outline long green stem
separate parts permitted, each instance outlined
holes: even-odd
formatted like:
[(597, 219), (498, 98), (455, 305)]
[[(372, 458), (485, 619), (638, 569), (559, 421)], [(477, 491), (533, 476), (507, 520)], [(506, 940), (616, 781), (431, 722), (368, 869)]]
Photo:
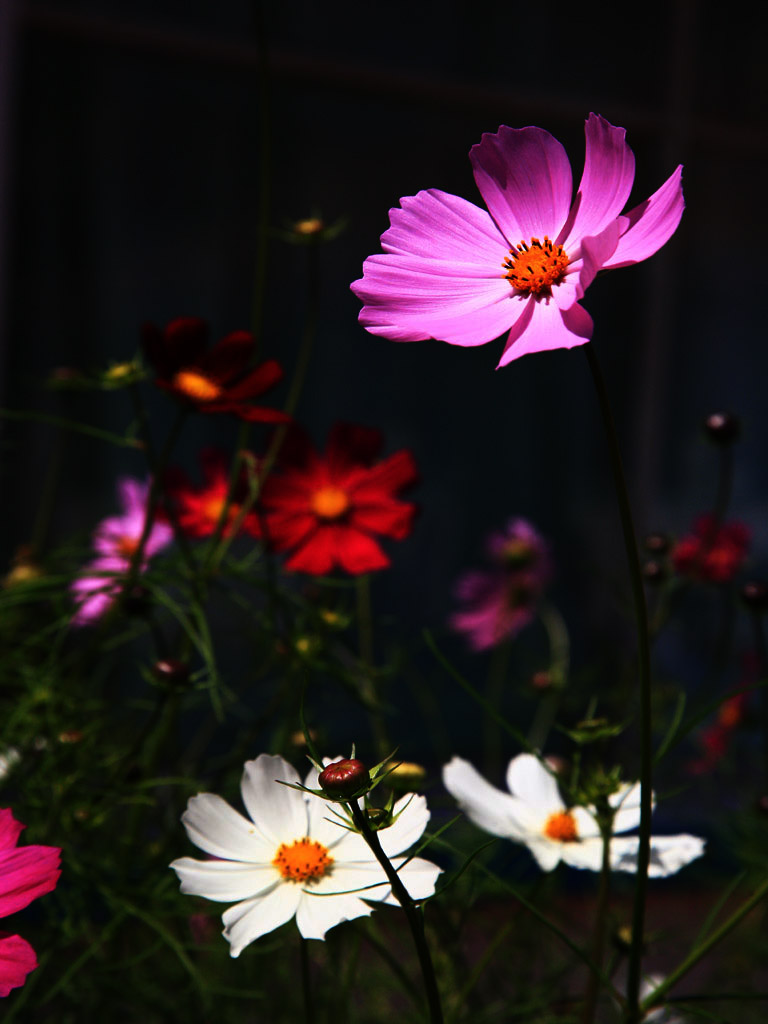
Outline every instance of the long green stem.
[(430, 952), (426, 940), (422, 916), (413, 901), (398, 873), (382, 849), (377, 833), (371, 828), (365, 813), (355, 800), (347, 805), (353, 821), (384, 871), (390, 883), (393, 894), (400, 904), (405, 914), (412, 933), (422, 973), (431, 1024), (440, 1024), (444, 1021), (440, 997)]
[(646, 604), (635, 532), (616, 431), (605, 384), (592, 342), (584, 346), (592, 374), (605, 430), (622, 526), (623, 536), (630, 577), (636, 623), (640, 706), (640, 773), (641, 795), (639, 845), (632, 920), (632, 935), (628, 968), (627, 1005), (626, 1024), (636, 1024), (639, 1020), (639, 996), (648, 868), (650, 857), (650, 826), (652, 807), (652, 757), (650, 645)]
[[(603, 832), (603, 853), (593, 935), (590, 956), (597, 969), (602, 970), (605, 936), (606, 918), (610, 888), (610, 854), (611, 824)], [(599, 975), (590, 970), (582, 1015), (582, 1024), (592, 1024), (596, 1012), (599, 990)]]

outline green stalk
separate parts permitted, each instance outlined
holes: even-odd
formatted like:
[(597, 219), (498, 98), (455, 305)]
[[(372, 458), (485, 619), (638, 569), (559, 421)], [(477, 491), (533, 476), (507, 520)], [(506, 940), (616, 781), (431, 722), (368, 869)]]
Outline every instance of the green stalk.
[(641, 796), (639, 842), (632, 922), (632, 937), (629, 955), (626, 1024), (639, 1024), (639, 998), (648, 868), (650, 857), (650, 831), (652, 804), (652, 750), (650, 641), (644, 589), (634, 527), (615, 425), (611, 410), (606, 387), (592, 343), (587, 343), (584, 347), (592, 374), (605, 430), (622, 528), (633, 598), (638, 649), (638, 671), (640, 695), (640, 771)]
[[(598, 970), (602, 970), (604, 951), (606, 920), (610, 887), (610, 846), (612, 823), (602, 823), (603, 852), (595, 920), (590, 954), (592, 962), (597, 966)], [(582, 1024), (592, 1024), (596, 1012), (599, 990), (599, 974), (590, 971), (582, 1015)]]
[(443, 1024), (443, 1015), (440, 997), (431, 956), (424, 932), (423, 917), (413, 901), (398, 873), (382, 849), (377, 833), (371, 828), (366, 815), (355, 800), (346, 805), (353, 821), (384, 871), (391, 886), (392, 892), (404, 911), (411, 930), (422, 973), (429, 1013), (430, 1024)]

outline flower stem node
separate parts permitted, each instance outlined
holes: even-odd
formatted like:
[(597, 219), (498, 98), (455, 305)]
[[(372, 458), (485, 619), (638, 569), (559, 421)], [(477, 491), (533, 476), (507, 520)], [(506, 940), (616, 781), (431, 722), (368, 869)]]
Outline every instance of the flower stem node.
[(741, 432), (741, 421), (738, 417), (728, 412), (721, 411), (710, 414), (704, 421), (704, 428), (710, 440), (716, 444), (726, 446), (731, 444), (739, 439)]
[(330, 797), (337, 799), (351, 798), (359, 795), (369, 787), (371, 780), (369, 771), (361, 761), (356, 759), (343, 759), (327, 766), (319, 775), (318, 781), (323, 791)]
[(757, 612), (763, 612), (768, 610), (768, 584), (762, 581), (753, 580), (745, 583), (741, 591), (741, 597), (744, 604), (751, 610)]

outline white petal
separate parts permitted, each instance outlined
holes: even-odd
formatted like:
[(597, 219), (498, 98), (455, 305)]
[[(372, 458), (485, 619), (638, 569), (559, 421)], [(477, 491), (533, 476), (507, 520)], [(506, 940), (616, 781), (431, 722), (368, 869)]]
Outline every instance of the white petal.
[(262, 833), (274, 843), (275, 851), (281, 843), (290, 843), (308, 835), (308, 820), (306, 800), (302, 793), (282, 784), (286, 782), (293, 784), (299, 783), (298, 772), (281, 757), (262, 754), (254, 760), (246, 762), (241, 784), (242, 797), (249, 814)]
[(280, 926), (294, 916), (298, 907), (302, 889), (298, 884), (290, 882), (279, 883), (264, 895), (238, 903), (224, 912), (222, 919), (225, 926), (223, 934), (230, 944), (230, 953), (232, 957), (238, 957), (244, 948), (256, 939)]
[(225, 801), (215, 794), (203, 793), (191, 798), (181, 819), (191, 841), (198, 847), (211, 855), (229, 860), (259, 863), (270, 862), (275, 854), (275, 844), (267, 841), (260, 834), (254, 824), (236, 811)]
[(421, 795), (409, 794), (400, 798), (395, 804), (393, 810), (394, 814), (398, 816), (390, 827), (378, 831), (378, 837), (385, 853), (390, 857), (405, 851), (420, 839), (430, 819), (430, 815), (425, 797)]
[(544, 871), (552, 871), (560, 861), (562, 849), (566, 844), (555, 842), (543, 837), (535, 839), (529, 839), (526, 844), (540, 867)]
[[(400, 867), (400, 860), (394, 862), (400, 876), (410, 896), (416, 900), (422, 900), (434, 894), (437, 879), (443, 870), (436, 865), (421, 858), (415, 858)], [(388, 891), (385, 895), (379, 896), (365, 895), (366, 899), (380, 899), (389, 904), (400, 905), (388, 886)], [(378, 893), (380, 890), (372, 890)]]
[(213, 900), (226, 902), (237, 901), (257, 896), (273, 886), (280, 879), (279, 872), (271, 865), (256, 865), (224, 860), (201, 861), (187, 857), (174, 860), (170, 866), (177, 874), (180, 880), (182, 893), (201, 896)]
[(306, 939), (324, 939), (326, 931), (342, 922), (371, 914), (371, 908), (353, 894), (322, 896), (313, 889), (302, 892), (296, 915), (297, 925), (302, 936)]
[[(666, 877), (675, 873), (687, 864), (701, 856), (704, 852), (705, 840), (687, 833), (675, 836), (652, 836), (648, 876), (652, 878), (657, 877)], [(613, 839), (611, 846), (611, 865), (613, 869), (634, 873), (637, 867), (638, 837)]]
[(570, 813), (576, 825), (577, 834), (580, 840), (584, 841), (589, 839), (600, 838), (600, 829), (594, 816), (589, 809), (577, 806), (571, 809)]
[(602, 868), (603, 842), (601, 838), (592, 838), (581, 841), (561, 844), (561, 859), (571, 867), (599, 872)]
[(529, 832), (531, 824), (529, 815), (519, 801), (489, 784), (470, 763), (455, 756), (443, 769), (442, 775), (444, 786), (471, 820), (480, 828), (494, 835), (520, 840)]
[(534, 755), (521, 753), (510, 762), (507, 773), (507, 784), (512, 794), (536, 809), (539, 814), (545, 817), (552, 813), (565, 809), (554, 777)]
[[(614, 833), (621, 833), (639, 827), (640, 821), (640, 800), (641, 788), (639, 783), (633, 784), (624, 784), (613, 794), (609, 798), (610, 805), (616, 809), (613, 828)], [(655, 805), (655, 795), (652, 793), (652, 809)]]

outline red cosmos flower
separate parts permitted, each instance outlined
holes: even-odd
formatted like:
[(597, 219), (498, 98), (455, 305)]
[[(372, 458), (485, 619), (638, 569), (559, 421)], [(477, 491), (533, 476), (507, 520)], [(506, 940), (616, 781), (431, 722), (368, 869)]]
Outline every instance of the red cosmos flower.
[(711, 515), (703, 515), (696, 520), (692, 534), (684, 537), (674, 546), (671, 557), (677, 573), (712, 582), (728, 582), (741, 567), (746, 557), (751, 535), (749, 529), (739, 522), (717, 523)]
[(349, 574), (357, 575), (388, 566), (390, 562), (374, 536), (379, 535), (402, 539), (410, 533), (416, 506), (398, 499), (397, 493), (418, 479), (415, 463), (410, 451), (402, 450), (379, 462), (375, 462), (382, 445), (382, 437), (378, 431), (347, 424), (337, 424), (332, 429), (324, 456), (318, 455), (304, 435), (296, 431), (285, 448), (279, 473), (268, 478), (262, 495), (266, 532), (273, 547), (279, 551), (294, 549), (285, 568), (315, 575), (325, 575), (337, 566)]
[[(200, 455), (204, 481), (203, 486), (195, 486), (181, 470), (171, 470), (166, 476), (166, 493), (175, 510), (178, 523), (185, 535), (195, 538), (203, 538), (213, 534), (225, 503), (229, 485), (229, 464), (223, 453), (211, 448), (205, 448)], [(224, 535), (228, 536), (234, 519), (240, 514), (241, 506), (248, 493), (246, 473), (243, 466), (229, 510)], [(255, 537), (260, 536), (258, 516), (251, 510), (245, 517), (242, 524), (243, 531)]]
[(248, 366), (254, 346), (254, 337), (247, 331), (236, 331), (224, 337), (208, 351), (209, 329), (205, 321), (198, 318), (179, 318), (172, 321), (162, 330), (153, 324), (144, 324), (142, 328), (142, 347), (147, 358), (157, 371), (156, 386), (169, 391), (201, 413), (231, 413), (244, 420), (266, 422), (284, 422), (290, 419), (284, 412), (250, 404), (252, 400), (276, 384), (282, 378), (282, 369), (276, 360), (268, 360), (251, 370)]

